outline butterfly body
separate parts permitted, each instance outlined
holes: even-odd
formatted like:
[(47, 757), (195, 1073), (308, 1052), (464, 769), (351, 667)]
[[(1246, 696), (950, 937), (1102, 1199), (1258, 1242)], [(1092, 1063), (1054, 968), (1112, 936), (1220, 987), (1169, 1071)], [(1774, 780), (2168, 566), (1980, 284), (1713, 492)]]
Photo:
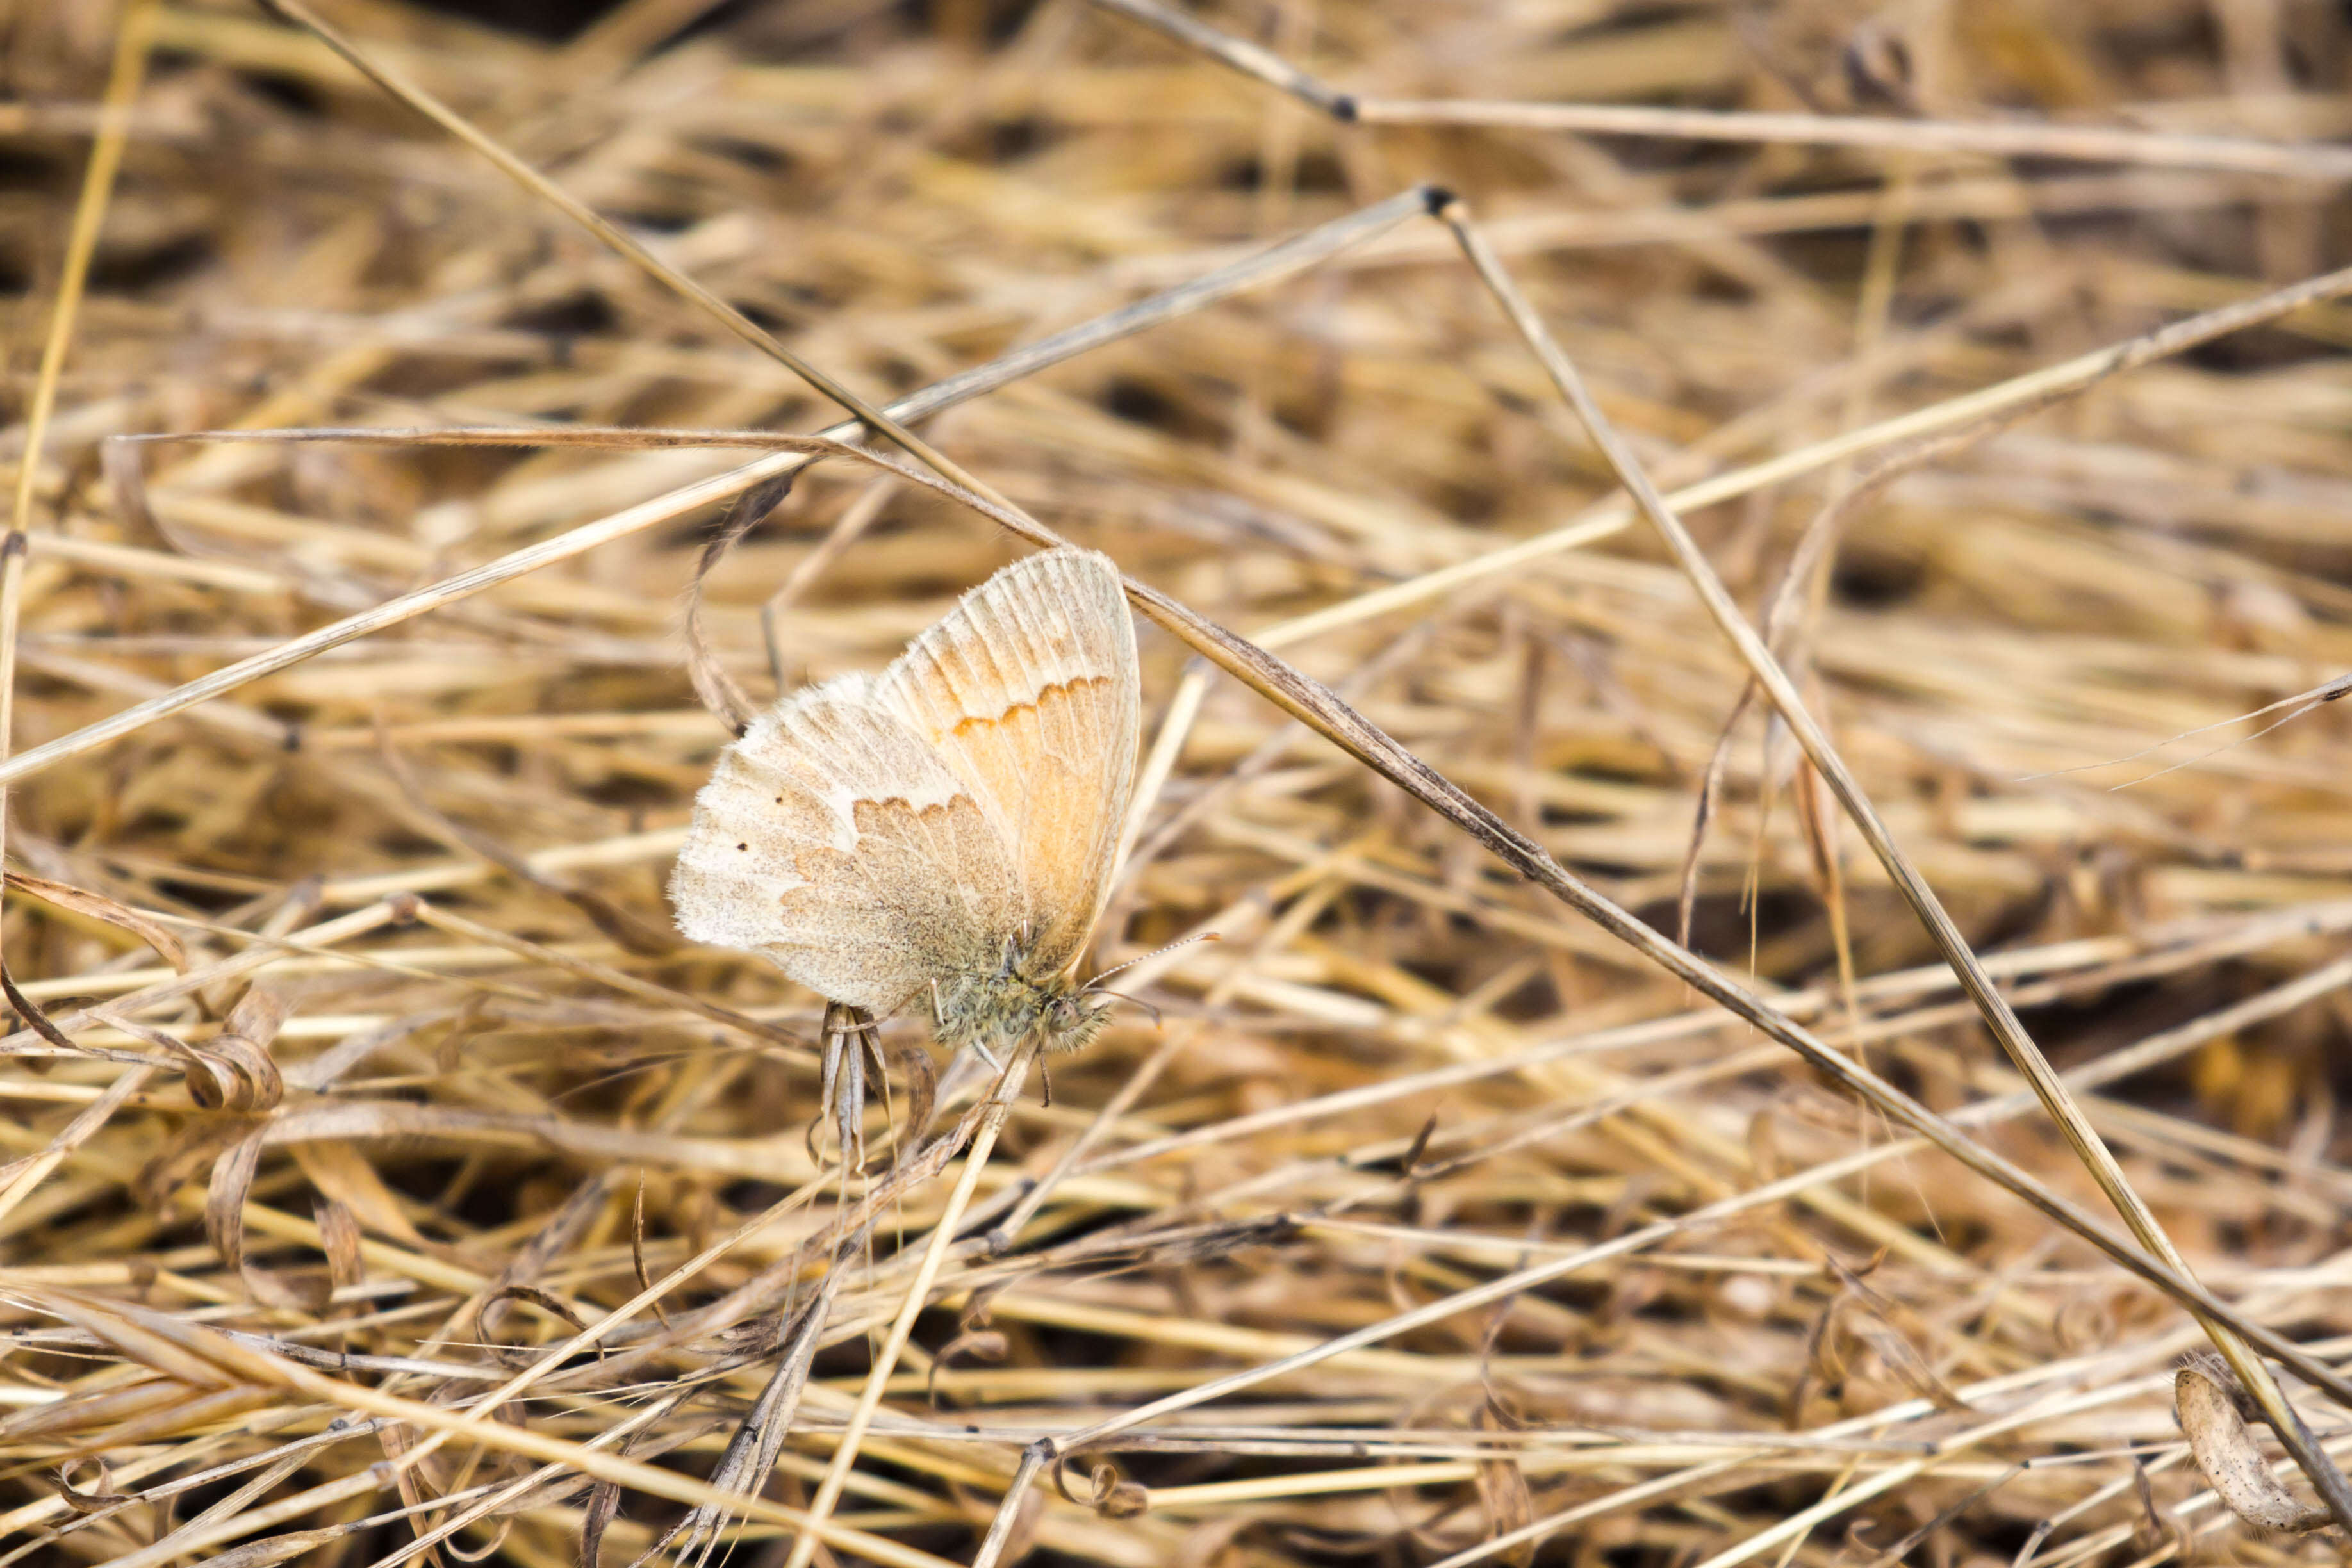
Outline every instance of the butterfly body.
[(963, 973), (940, 985), (935, 1008), (936, 1032), (940, 1043), (950, 1048), (970, 1047), (989, 1061), (1000, 1061), (1003, 1053), (1030, 1040), (1046, 1052), (1079, 1051), (1108, 1026), (1116, 998), (1079, 985), (1067, 971), (1032, 972), (1032, 958), (1015, 944), (1006, 944), (1002, 962), (992, 970)]
[(877, 676), (848, 675), (788, 695), (727, 749), (702, 793), (670, 887), (681, 930), (694, 940), (758, 952), (827, 999), (883, 1016), (924, 998), (943, 1045), (1075, 1049), (1100, 1032), (1111, 998), (1087, 991), (1070, 977), (1106, 900), (1131, 785), (1140, 708), (1134, 636), (1117, 566), (1097, 552), (1062, 549), (1030, 557), (992, 576)]

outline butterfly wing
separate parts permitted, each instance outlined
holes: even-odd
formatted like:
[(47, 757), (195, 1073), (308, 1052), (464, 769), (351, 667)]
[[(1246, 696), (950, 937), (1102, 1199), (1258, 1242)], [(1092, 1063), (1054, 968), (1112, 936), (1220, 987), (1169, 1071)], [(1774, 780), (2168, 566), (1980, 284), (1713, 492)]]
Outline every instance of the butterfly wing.
[(973, 795), (993, 806), (1021, 890), (1021, 912), (1004, 935), (1020, 935), (1033, 975), (1057, 973), (1078, 956), (1101, 911), (1132, 788), (1140, 706), (1134, 629), (1116, 564), (1098, 552), (1063, 548), (1027, 558), (995, 574), (916, 642), (875, 681), (874, 696), (921, 734)]
[(693, 821), (670, 885), (680, 930), (692, 940), (762, 953), (794, 980), (831, 999), (887, 1015), (939, 978), (994, 962), (1023, 909), (1022, 891), (994, 803), (979, 798), (927, 738), (877, 695), (869, 678), (854, 674), (798, 694), (767, 713), (722, 754), (710, 781), (698, 796)]

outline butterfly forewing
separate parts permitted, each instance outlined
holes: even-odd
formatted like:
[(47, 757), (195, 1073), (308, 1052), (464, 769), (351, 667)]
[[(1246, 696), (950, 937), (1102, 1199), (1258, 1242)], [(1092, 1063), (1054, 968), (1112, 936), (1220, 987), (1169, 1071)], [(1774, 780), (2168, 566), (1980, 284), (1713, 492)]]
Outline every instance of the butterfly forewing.
[(978, 799), (926, 737), (875, 696), (867, 677), (851, 676), (795, 695), (761, 717), (725, 753), (702, 793), (670, 888), (681, 931), (695, 941), (761, 952), (794, 980), (830, 998), (882, 1014), (894, 1010), (940, 976), (994, 961), (1003, 932), (1022, 916), (1021, 890), (993, 806)]
[(877, 678), (874, 695), (924, 734), (976, 797), (992, 806), (1011, 852), (1024, 904), (1014, 935), (1036, 975), (1056, 972), (1077, 956), (1100, 913), (1131, 789), (1139, 721), (1139, 695), (1134, 633), (1117, 566), (1099, 552), (1059, 549), (1026, 559), (998, 573), (915, 643)]

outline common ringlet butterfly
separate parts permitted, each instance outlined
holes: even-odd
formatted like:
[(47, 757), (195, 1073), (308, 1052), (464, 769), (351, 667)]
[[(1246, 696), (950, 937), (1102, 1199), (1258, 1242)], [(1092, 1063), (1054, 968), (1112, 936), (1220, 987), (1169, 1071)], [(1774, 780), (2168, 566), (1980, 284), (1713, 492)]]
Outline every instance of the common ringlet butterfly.
[(992, 1061), (1000, 1049), (1076, 1050), (1102, 1030), (1114, 999), (1079, 986), (1069, 974), (1101, 913), (1131, 790), (1139, 732), (1139, 694), (1134, 632), (1116, 564), (1098, 552), (1062, 547), (1001, 570), (879, 674), (845, 675), (786, 696), (723, 752), (697, 807), (670, 887), (680, 931), (695, 941), (761, 953), (800, 985), (878, 1018), (927, 997), (942, 1045), (974, 1048)]

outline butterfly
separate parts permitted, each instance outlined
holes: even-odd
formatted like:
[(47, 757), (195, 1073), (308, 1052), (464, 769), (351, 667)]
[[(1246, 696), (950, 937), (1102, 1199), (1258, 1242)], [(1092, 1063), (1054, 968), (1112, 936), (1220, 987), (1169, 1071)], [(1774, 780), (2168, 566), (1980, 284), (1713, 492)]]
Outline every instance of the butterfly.
[(697, 806), (669, 889), (681, 933), (697, 942), (758, 952), (800, 985), (879, 1019), (928, 994), (938, 1040), (988, 1059), (1027, 1044), (1049, 1052), (1082, 1048), (1105, 1028), (1116, 998), (1078, 984), (1070, 973), (1103, 911), (1133, 783), (1140, 706), (1135, 633), (1117, 566), (1102, 553), (1063, 547), (1024, 559), (992, 576), (877, 675), (847, 674), (787, 695), (723, 751)]

